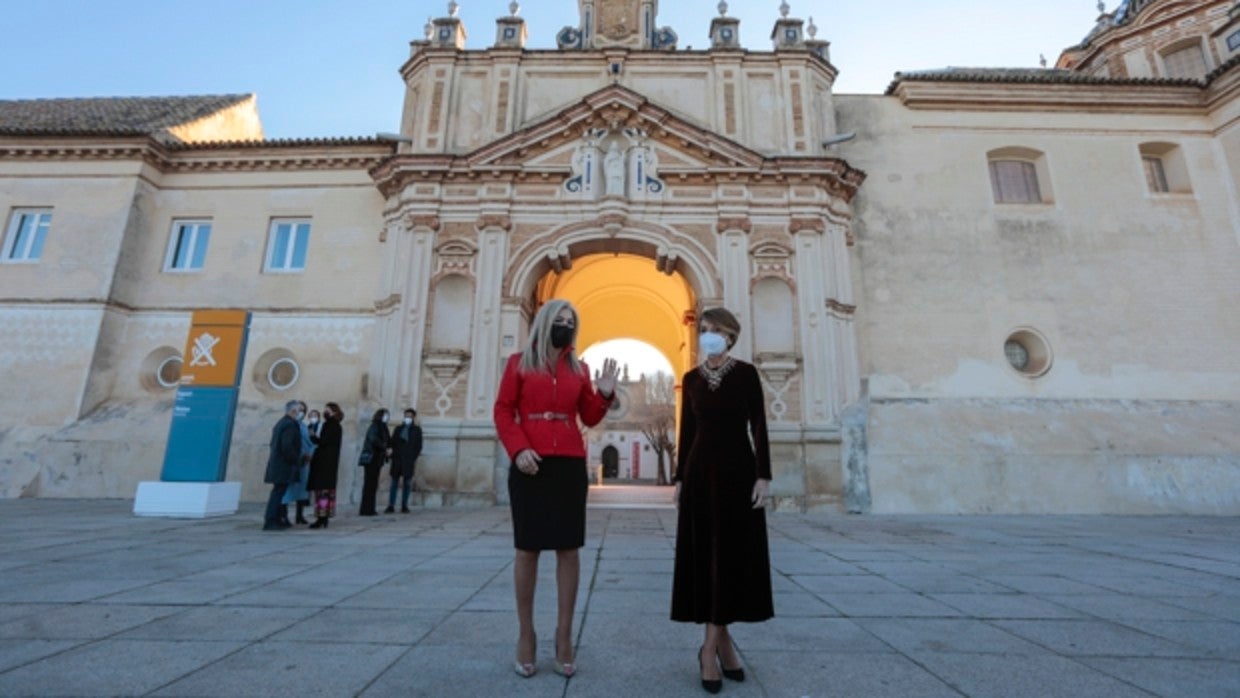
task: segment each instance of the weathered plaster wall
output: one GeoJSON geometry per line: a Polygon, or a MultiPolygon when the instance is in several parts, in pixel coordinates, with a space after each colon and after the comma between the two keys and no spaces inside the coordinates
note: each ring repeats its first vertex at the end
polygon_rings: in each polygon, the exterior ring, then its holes
{"type": "Polygon", "coordinates": [[[1240,284],[1240,252],[1232,220],[1235,195],[1207,119],[1155,114],[979,113],[905,109],[895,97],[838,96],[840,128],[859,132],[839,153],[870,175],[856,200],[856,260],[860,353],[871,396],[868,458],[874,511],[1153,512],[1157,511],[1240,512],[1240,441],[1216,434],[1240,406],[1240,314],[1231,312],[1240,284]],[[1019,205],[993,204],[986,153],[1006,145],[1033,148],[1045,154],[1050,203],[1019,205]],[[1177,143],[1184,153],[1193,189],[1192,194],[1149,194],[1141,167],[1139,144],[1152,141],[1177,143]],[[1031,326],[1047,339],[1053,360],[1046,375],[1032,379],[1010,368],[1002,350],[1011,331],[1031,326]]]}

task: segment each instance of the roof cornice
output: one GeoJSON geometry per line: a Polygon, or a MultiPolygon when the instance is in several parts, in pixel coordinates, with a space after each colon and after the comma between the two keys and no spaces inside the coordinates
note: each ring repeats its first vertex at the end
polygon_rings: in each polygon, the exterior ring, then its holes
{"type": "Polygon", "coordinates": [[[69,161],[143,161],[164,173],[202,172],[330,170],[353,169],[365,171],[375,166],[395,152],[396,144],[371,138],[339,138],[191,144],[163,142],[152,136],[81,134],[45,134],[19,135],[0,131],[0,160],[69,161]]]}
{"type": "Polygon", "coordinates": [[[957,81],[897,81],[887,90],[887,95],[894,95],[909,109],[1023,110],[1092,112],[1109,111],[1166,113],[1191,113],[1204,111],[1206,104],[1204,91],[1197,85],[1161,85],[1127,86],[1108,84],[1039,84],[986,81],[957,81]]]}

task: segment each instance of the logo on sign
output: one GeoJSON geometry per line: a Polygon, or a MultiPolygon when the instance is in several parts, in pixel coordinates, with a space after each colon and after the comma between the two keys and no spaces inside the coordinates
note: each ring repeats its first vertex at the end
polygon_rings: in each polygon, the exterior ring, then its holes
{"type": "Polygon", "coordinates": [[[192,349],[192,359],[189,366],[216,366],[216,361],[213,355],[214,348],[220,343],[221,338],[213,336],[209,332],[205,332],[195,339],[192,349]]]}

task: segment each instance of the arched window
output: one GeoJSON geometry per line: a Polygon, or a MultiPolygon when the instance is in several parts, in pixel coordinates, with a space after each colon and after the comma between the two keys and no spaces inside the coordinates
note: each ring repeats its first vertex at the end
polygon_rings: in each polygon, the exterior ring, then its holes
{"type": "Polygon", "coordinates": [[[995,203],[1007,204],[1049,203],[1051,199],[1044,155],[1041,151],[1020,147],[1007,147],[992,150],[987,153],[992,190],[995,203]]]}

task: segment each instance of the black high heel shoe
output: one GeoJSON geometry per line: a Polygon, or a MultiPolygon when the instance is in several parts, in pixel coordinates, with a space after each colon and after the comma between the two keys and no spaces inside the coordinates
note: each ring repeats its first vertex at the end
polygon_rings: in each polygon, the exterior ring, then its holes
{"type": "Polygon", "coordinates": [[[734,669],[730,669],[724,666],[722,657],[717,653],[717,657],[723,676],[728,679],[737,682],[743,682],[745,679],[745,674],[742,666],[734,669]]]}
{"type": "MultiPolygon", "coordinates": [[[[722,689],[722,679],[711,679],[701,678],[701,684],[704,690],[712,694],[718,694],[722,689]]],[[[703,659],[704,653],[704,645],[699,650],[698,656],[700,673],[704,673],[704,663],[703,659]]]]}

